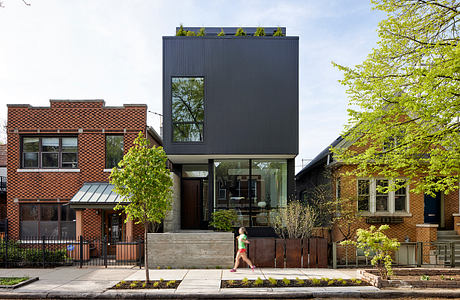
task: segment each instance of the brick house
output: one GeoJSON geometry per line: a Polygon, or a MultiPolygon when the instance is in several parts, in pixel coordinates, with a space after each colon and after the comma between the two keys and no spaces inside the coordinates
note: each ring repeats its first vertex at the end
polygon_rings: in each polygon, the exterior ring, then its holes
{"type": "MultiPolygon", "coordinates": [[[[352,232],[359,228],[368,228],[372,225],[379,226],[383,224],[389,224],[390,228],[386,233],[393,238],[397,238],[399,242],[410,241],[430,242],[438,240],[439,231],[445,236],[460,234],[459,193],[458,191],[447,194],[437,193],[435,197],[427,195],[410,192],[411,186],[390,193],[379,193],[376,188],[377,185],[383,186],[387,185],[389,179],[376,176],[363,178],[347,175],[347,173],[357,167],[351,165],[347,165],[333,159],[329,147],[355,147],[347,141],[339,137],[318,155],[296,175],[296,191],[298,199],[302,199],[307,202],[311,200],[310,191],[321,185],[327,186],[331,192],[332,197],[338,199],[350,198],[355,200],[357,208],[363,217],[360,222],[356,222],[352,227],[352,232]]],[[[343,241],[343,236],[336,226],[331,231],[333,241],[343,241]]],[[[399,180],[404,180],[404,176],[400,176],[399,180]]]]}
{"type": "Polygon", "coordinates": [[[141,130],[154,145],[161,145],[161,139],[155,131],[146,125],[147,106],[143,104],[129,104],[118,107],[105,106],[104,100],[50,100],[50,107],[33,107],[29,105],[8,105],[8,124],[7,128],[8,146],[8,176],[7,215],[9,223],[9,236],[14,239],[35,236],[44,236],[65,239],[77,239],[81,235],[87,238],[99,238],[106,235],[111,240],[132,239],[143,233],[143,228],[130,221],[125,224],[123,216],[113,210],[117,200],[108,181],[110,171],[128,150],[141,130]]]}

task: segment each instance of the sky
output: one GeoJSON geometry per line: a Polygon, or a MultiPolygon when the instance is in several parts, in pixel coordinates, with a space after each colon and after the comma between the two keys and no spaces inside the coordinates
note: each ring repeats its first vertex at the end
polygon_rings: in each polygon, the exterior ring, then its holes
{"type": "MultiPolygon", "coordinates": [[[[162,113],[162,36],[174,35],[176,26],[220,27],[259,26],[285,26],[289,36],[299,36],[299,154],[296,160],[296,171],[300,170],[303,161],[313,158],[339,136],[347,119],[347,101],[346,88],[338,82],[343,75],[331,65],[331,61],[348,66],[353,66],[363,61],[378,41],[377,28],[379,21],[385,17],[382,13],[371,9],[370,0],[313,0],[293,1],[249,0],[243,1],[203,0],[197,1],[123,0],[83,0],[73,1],[51,0],[25,0],[32,5],[28,6],[20,0],[3,0],[3,6],[0,10],[0,121],[6,119],[6,103],[26,103],[35,106],[49,106],[49,99],[104,99],[107,105],[114,106],[126,103],[146,103],[152,112],[162,113]]],[[[148,123],[159,131],[160,117],[150,113],[148,123]]]]}

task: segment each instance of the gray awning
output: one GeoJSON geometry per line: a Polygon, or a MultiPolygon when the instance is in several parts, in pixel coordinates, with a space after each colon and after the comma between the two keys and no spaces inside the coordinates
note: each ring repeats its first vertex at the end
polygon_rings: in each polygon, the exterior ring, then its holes
{"type": "Polygon", "coordinates": [[[107,183],[84,183],[78,192],[72,198],[69,203],[71,207],[76,208],[109,208],[114,207],[118,203],[122,201],[122,197],[117,194],[113,191],[114,185],[107,183]]]}

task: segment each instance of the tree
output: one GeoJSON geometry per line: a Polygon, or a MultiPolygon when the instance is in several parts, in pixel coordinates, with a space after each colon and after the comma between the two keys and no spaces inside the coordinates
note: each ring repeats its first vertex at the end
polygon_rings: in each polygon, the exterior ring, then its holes
{"type": "MultiPolygon", "coordinates": [[[[336,158],[348,164],[355,164],[357,168],[354,174],[358,176],[371,176],[376,174],[394,179],[402,175],[410,180],[412,191],[430,193],[441,191],[448,193],[458,189],[460,166],[460,71],[459,18],[460,2],[452,0],[371,0],[375,9],[386,11],[388,18],[380,22],[378,32],[380,39],[377,46],[364,62],[352,68],[332,63],[345,73],[341,83],[346,86],[350,101],[349,121],[344,134],[346,140],[353,143],[355,147],[333,149],[336,158]]],[[[397,190],[405,183],[395,181],[387,190],[397,190]]]]}
{"type": "Polygon", "coordinates": [[[148,254],[147,250],[148,232],[149,225],[153,223],[155,230],[163,220],[171,207],[172,185],[172,180],[169,169],[167,169],[167,157],[162,147],[150,147],[149,142],[140,131],[132,147],[119,163],[117,167],[113,168],[110,177],[110,182],[115,186],[114,191],[118,194],[123,197],[121,202],[116,205],[115,210],[123,210],[129,219],[133,220],[137,224],[143,224],[144,228],[146,281],[149,282],[148,254]]]}

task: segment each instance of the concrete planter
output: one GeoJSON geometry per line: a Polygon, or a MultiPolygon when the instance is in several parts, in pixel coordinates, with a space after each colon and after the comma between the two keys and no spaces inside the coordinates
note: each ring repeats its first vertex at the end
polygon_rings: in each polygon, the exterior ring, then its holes
{"type": "Polygon", "coordinates": [[[234,234],[230,232],[194,231],[185,231],[173,233],[148,233],[148,259],[150,268],[159,267],[165,268],[167,267],[178,268],[216,268],[214,267],[228,268],[233,265],[234,255],[234,234]]]}

